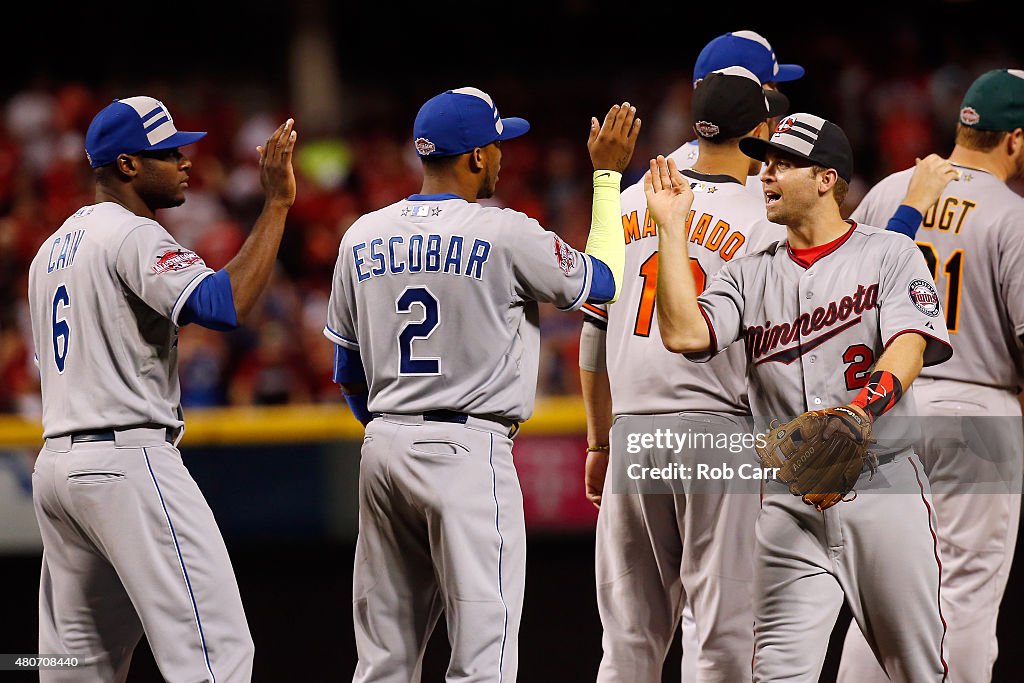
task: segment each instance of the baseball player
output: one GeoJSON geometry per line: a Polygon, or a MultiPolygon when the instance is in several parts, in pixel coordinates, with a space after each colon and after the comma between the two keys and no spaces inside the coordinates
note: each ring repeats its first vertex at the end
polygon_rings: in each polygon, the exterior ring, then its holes
{"type": "Polygon", "coordinates": [[[742,151],[766,164],[762,174],[768,219],[787,226],[787,240],[725,264],[699,295],[689,263],[685,221],[693,196],[673,162],[657,159],[645,181],[648,206],[659,228],[658,319],[662,339],[668,349],[704,362],[743,338],[754,421],[763,430],[771,418],[784,419],[813,409],[852,404],[872,417],[879,440],[878,472],[860,474],[856,499],[818,512],[775,480],[767,479],[756,527],[753,604],[755,619],[753,681],[818,681],[830,634],[844,598],[894,681],[942,681],[947,674],[943,653],[944,623],[937,600],[940,566],[928,483],[900,416],[913,414],[913,400],[901,401],[923,365],[939,364],[952,354],[927,265],[914,244],[902,235],[843,220],[839,209],[852,174],[852,150],[841,128],[819,117],[801,112],[784,118],[769,141],[749,136],[739,141],[742,151]]]}
{"type": "Polygon", "coordinates": [[[29,269],[29,301],[33,339],[41,380],[44,440],[33,474],[33,498],[44,547],[40,585],[39,652],[77,654],[81,666],[71,671],[40,671],[41,681],[125,681],[134,647],[145,632],[159,670],[167,681],[241,682],[251,680],[253,646],[227,550],[208,504],[184,465],[176,447],[184,428],[177,371],[178,327],[191,322],[219,330],[233,329],[252,307],[270,275],[295,190],[292,156],[296,135],[290,118],[258,150],[265,204],[239,254],[220,271],[210,270],[198,255],[180,246],[155,219],[156,210],[182,205],[192,164],[180,148],[201,139],[206,133],[177,131],[167,107],[151,97],[137,96],[114,101],[93,117],[84,142],[96,178],[95,204],[82,207],[42,244],[29,269]]]}
{"type": "MultiPolygon", "coordinates": [[[[804,67],[796,64],[779,64],[771,44],[761,35],[751,30],[741,30],[722,34],[707,43],[698,55],[694,65],[693,80],[695,86],[710,73],[731,66],[741,66],[751,71],[767,90],[778,90],[778,83],[793,81],[802,78],[805,73],[804,67]]],[[[694,166],[700,154],[699,139],[692,139],[667,156],[675,160],[680,170],[694,166]]],[[[751,193],[760,201],[763,197],[758,169],[744,180],[751,193]]]]}
{"type": "MultiPolygon", "coordinates": [[[[654,313],[658,263],[657,230],[647,210],[642,181],[622,192],[622,223],[627,238],[625,275],[620,301],[610,306],[584,304],[587,317],[581,339],[581,377],[590,428],[586,480],[588,497],[600,507],[596,540],[597,601],[603,627],[603,655],[597,681],[635,683],[661,681],[664,659],[679,624],[683,604],[691,606],[695,619],[695,644],[685,656],[693,659],[698,681],[738,681],[749,675],[749,657],[753,647],[751,598],[753,527],[760,506],[757,495],[723,495],[603,494],[609,458],[607,442],[612,416],[677,415],[680,431],[712,422],[716,429],[750,432],[743,352],[738,346],[707,364],[694,364],[666,350],[661,342],[654,313]]],[[[785,237],[785,229],[766,220],[763,199],[751,195],[743,184],[761,165],[739,151],[739,139],[746,135],[769,136],[768,118],[784,114],[789,101],[779,93],[764,89],[753,73],[742,67],[730,67],[708,74],[694,90],[693,111],[702,154],[693,168],[682,172],[696,195],[688,222],[693,246],[690,264],[701,278],[712,276],[725,263],[785,237]]],[[[618,463],[625,454],[611,454],[618,463]]]]}
{"type": "Polygon", "coordinates": [[[439,94],[422,105],[414,124],[414,143],[425,173],[421,193],[359,218],[342,238],[327,315],[326,336],[336,344],[336,376],[355,414],[367,426],[360,471],[359,526],[353,584],[353,615],[358,658],[353,681],[419,681],[424,648],[440,615],[444,613],[452,651],[446,680],[512,682],[517,678],[519,629],[525,578],[525,530],[522,496],[512,458],[512,436],[533,410],[539,359],[538,302],[551,302],[564,310],[578,310],[583,303],[613,301],[621,285],[624,251],[619,222],[619,181],[631,157],[641,122],[628,102],[612,107],[601,126],[593,118],[588,145],[595,170],[593,224],[585,252],[579,252],[521,212],[477,204],[495,192],[504,142],[528,132],[529,124],[521,118],[501,118],[489,94],[467,86],[439,94]]]}
{"type": "MultiPolygon", "coordinates": [[[[1018,394],[1023,377],[1020,344],[1024,329],[1024,246],[1019,231],[1024,221],[1024,200],[1005,183],[1024,174],[1024,71],[999,69],[981,75],[967,91],[960,109],[955,146],[948,160],[961,172],[932,207],[919,214],[900,208],[911,228],[923,223],[915,235],[937,284],[955,355],[948,363],[924,369],[915,385],[918,406],[927,426],[921,446],[924,465],[932,484],[942,557],[942,608],[948,624],[951,681],[982,682],[990,680],[997,651],[996,629],[998,613],[1014,554],[1020,511],[1023,449],[1018,394]],[[986,444],[979,447],[978,428],[985,430],[986,444]]],[[[871,189],[851,217],[870,223],[891,211],[908,185],[910,169],[888,176],[871,189]]],[[[848,634],[840,670],[841,681],[887,681],[855,625],[848,634]]]]}

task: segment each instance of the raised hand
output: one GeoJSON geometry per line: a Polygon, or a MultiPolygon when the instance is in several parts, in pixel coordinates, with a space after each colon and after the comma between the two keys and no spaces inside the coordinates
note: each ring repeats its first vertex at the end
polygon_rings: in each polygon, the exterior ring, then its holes
{"type": "Polygon", "coordinates": [[[651,217],[660,228],[666,227],[670,229],[685,225],[685,219],[690,209],[693,199],[693,194],[688,181],[680,173],[673,159],[667,159],[660,155],[650,161],[650,170],[644,175],[644,189],[651,217]]]}
{"type": "Polygon", "coordinates": [[[636,142],[641,126],[641,120],[636,117],[636,108],[627,102],[612,106],[600,126],[596,118],[591,119],[588,147],[594,169],[612,170],[621,173],[627,168],[633,154],[636,142]]]}
{"type": "Polygon", "coordinates": [[[916,167],[910,181],[906,195],[902,203],[911,206],[923,214],[933,205],[937,202],[949,182],[959,178],[960,172],[947,160],[934,153],[922,159],[916,159],[916,167]]]}
{"type": "Polygon", "coordinates": [[[279,203],[289,207],[293,204],[296,194],[296,185],[292,163],[293,154],[297,133],[294,129],[294,120],[289,118],[270,137],[265,146],[258,146],[261,184],[265,193],[265,203],[279,203]]]}

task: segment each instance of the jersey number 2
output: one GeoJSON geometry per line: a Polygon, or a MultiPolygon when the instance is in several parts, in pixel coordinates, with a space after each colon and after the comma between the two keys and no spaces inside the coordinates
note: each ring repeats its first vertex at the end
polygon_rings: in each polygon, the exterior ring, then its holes
{"type": "Polygon", "coordinates": [[[421,320],[407,323],[398,336],[400,355],[400,375],[440,375],[439,358],[417,358],[412,355],[412,345],[415,340],[430,338],[440,322],[438,299],[425,287],[407,287],[396,301],[396,312],[400,314],[412,314],[414,305],[419,305],[422,309],[423,316],[421,320]]]}
{"type": "MultiPolygon", "coordinates": [[[[658,252],[654,252],[641,266],[639,273],[644,282],[639,302],[633,334],[642,337],[649,337],[654,316],[658,268],[658,252]]],[[[690,258],[690,263],[698,295],[704,291],[706,284],[706,274],[696,258],[690,258]]]]}
{"type": "Polygon", "coordinates": [[[63,374],[68,353],[71,330],[67,321],[62,315],[61,307],[69,308],[71,302],[66,286],[61,283],[55,292],[52,302],[52,312],[51,316],[52,330],[52,340],[54,355],[54,361],[59,373],[63,374]]]}

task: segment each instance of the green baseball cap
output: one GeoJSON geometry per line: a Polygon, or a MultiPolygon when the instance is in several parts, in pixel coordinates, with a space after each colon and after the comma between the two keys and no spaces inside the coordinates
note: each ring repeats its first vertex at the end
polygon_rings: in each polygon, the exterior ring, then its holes
{"type": "Polygon", "coordinates": [[[999,69],[989,71],[977,78],[969,88],[963,100],[959,114],[959,121],[962,125],[979,130],[996,131],[1011,131],[1017,128],[1024,128],[1024,70],[1012,69],[999,69]]]}

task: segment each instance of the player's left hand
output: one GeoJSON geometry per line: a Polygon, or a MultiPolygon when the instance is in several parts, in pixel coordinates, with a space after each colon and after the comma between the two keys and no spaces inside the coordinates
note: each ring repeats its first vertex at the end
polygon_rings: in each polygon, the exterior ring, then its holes
{"type": "Polygon", "coordinates": [[[624,101],[621,105],[613,105],[606,116],[603,124],[599,126],[597,119],[592,117],[588,145],[594,170],[611,170],[623,173],[631,160],[642,121],[636,117],[636,108],[624,101]]]}
{"type": "Polygon", "coordinates": [[[600,509],[603,492],[609,460],[609,451],[592,451],[587,454],[585,469],[585,479],[586,497],[596,508],[600,509]]]}
{"type": "Polygon", "coordinates": [[[678,170],[675,160],[660,155],[650,161],[650,170],[644,175],[644,189],[651,217],[659,227],[672,227],[685,225],[685,220],[693,200],[693,193],[687,180],[678,170]]]}

